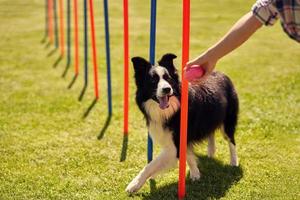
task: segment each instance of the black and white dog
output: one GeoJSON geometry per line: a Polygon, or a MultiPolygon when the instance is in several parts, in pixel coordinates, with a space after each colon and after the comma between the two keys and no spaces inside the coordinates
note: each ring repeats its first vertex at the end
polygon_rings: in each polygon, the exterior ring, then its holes
{"type": "MultiPolygon", "coordinates": [[[[141,188],[148,178],[155,177],[158,173],[176,165],[179,154],[180,132],[180,83],[176,68],[174,67],[173,60],[177,56],[173,54],[167,54],[162,57],[157,66],[153,66],[146,60],[140,57],[134,57],[132,60],[135,72],[135,80],[137,88],[136,95],[136,103],[143,114],[152,139],[161,146],[162,150],[158,157],[145,166],[140,172],[131,182],[126,189],[127,192],[132,193],[137,191],[141,188]]],[[[188,131],[188,137],[187,161],[190,171],[190,178],[197,181],[200,177],[200,172],[197,165],[197,160],[193,152],[193,144],[200,142],[207,138],[208,140],[208,156],[212,157],[215,152],[214,131],[220,127],[229,144],[231,165],[238,166],[238,161],[235,144],[234,134],[237,122],[238,112],[238,97],[233,85],[229,78],[220,72],[214,72],[201,83],[189,85],[188,131]]]]}

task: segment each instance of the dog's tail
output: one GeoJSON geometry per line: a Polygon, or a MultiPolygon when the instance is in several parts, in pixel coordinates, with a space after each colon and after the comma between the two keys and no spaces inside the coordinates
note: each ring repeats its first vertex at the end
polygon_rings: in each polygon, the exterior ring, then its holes
{"type": "Polygon", "coordinates": [[[228,103],[226,111],[225,119],[223,124],[224,126],[224,131],[231,143],[235,145],[235,140],[234,135],[236,128],[238,119],[239,105],[238,97],[234,87],[231,81],[227,76],[226,78],[228,79],[227,84],[226,90],[227,96],[227,103],[228,103]]]}

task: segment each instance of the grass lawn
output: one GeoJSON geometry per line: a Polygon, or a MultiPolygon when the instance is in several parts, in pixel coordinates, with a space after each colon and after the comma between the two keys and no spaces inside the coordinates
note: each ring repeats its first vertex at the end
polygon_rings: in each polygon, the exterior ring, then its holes
{"type": "MultiPolygon", "coordinates": [[[[107,117],[106,75],[103,10],[102,1],[95,0],[95,6],[98,54],[99,63],[100,99],[91,110],[87,117],[83,117],[93,101],[93,79],[90,73],[89,85],[82,101],[77,101],[83,86],[82,31],[80,35],[81,45],[80,54],[81,58],[80,75],[71,89],[67,89],[74,75],[73,63],[68,67],[66,59],[59,61],[59,50],[40,41],[44,38],[44,1],[0,0],[0,196],[0,200],[15,199],[145,199],[177,199],[177,168],[157,178],[155,183],[147,183],[136,195],[128,196],[124,191],[126,186],[146,163],[146,128],[144,120],[134,101],[135,88],[131,68],[130,77],[130,129],[128,141],[123,138],[123,67],[122,0],[109,1],[111,40],[113,107],[113,115],[106,130],[104,130],[107,117]]],[[[277,23],[274,27],[261,29],[243,46],[219,62],[217,68],[231,77],[238,91],[240,100],[240,116],[236,139],[240,163],[240,167],[236,168],[229,166],[229,154],[227,144],[218,133],[217,140],[217,151],[215,159],[208,159],[206,155],[206,141],[197,148],[202,179],[194,183],[187,181],[187,199],[300,199],[300,45],[288,38],[277,23]]],[[[199,0],[191,0],[191,57],[194,57],[218,40],[238,18],[249,10],[254,1],[222,0],[211,1],[199,0]]],[[[165,52],[172,52],[178,55],[177,66],[181,64],[181,1],[158,1],[157,30],[157,59],[165,52]]],[[[149,37],[149,1],[130,0],[130,55],[148,57],[149,37]]],[[[83,30],[82,9],[82,0],[80,0],[80,29],[83,30]]],[[[155,145],[155,155],[160,150],[155,145]]]]}

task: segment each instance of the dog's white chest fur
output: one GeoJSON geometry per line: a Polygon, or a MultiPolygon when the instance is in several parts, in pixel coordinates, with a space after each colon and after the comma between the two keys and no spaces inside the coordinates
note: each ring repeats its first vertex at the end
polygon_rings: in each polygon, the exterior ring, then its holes
{"type": "Polygon", "coordinates": [[[169,106],[168,108],[163,110],[159,107],[158,103],[153,100],[152,99],[145,102],[144,105],[145,110],[150,117],[149,121],[149,125],[148,127],[150,134],[151,138],[162,147],[166,148],[174,145],[173,143],[172,132],[169,130],[164,128],[164,124],[169,118],[173,116],[176,111],[180,108],[180,106],[179,102],[176,97],[171,97],[169,100],[169,106]]]}
{"type": "Polygon", "coordinates": [[[150,121],[148,129],[149,129],[149,133],[154,142],[158,144],[162,147],[166,148],[170,146],[172,146],[173,142],[172,137],[172,132],[163,128],[162,125],[152,121],[150,121]]]}

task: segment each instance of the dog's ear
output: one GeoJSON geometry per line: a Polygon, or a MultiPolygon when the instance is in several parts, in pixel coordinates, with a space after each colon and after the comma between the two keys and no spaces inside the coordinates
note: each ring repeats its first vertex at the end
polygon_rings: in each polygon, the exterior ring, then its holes
{"type": "Polygon", "coordinates": [[[135,72],[136,73],[140,74],[141,73],[145,73],[149,71],[151,67],[151,66],[150,62],[149,62],[143,58],[141,57],[134,57],[130,60],[132,61],[135,72]]]}
{"type": "Polygon", "coordinates": [[[169,53],[168,53],[163,56],[162,57],[159,62],[157,63],[161,66],[166,68],[169,72],[172,78],[178,83],[179,83],[179,79],[176,68],[175,67],[173,61],[173,60],[178,57],[177,56],[173,54],[169,53]]]}
{"type": "Polygon", "coordinates": [[[164,67],[168,69],[167,70],[171,73],[176,73],[177,70],[176,69],[173,62],[174,59],[178,57],[177,56],[173,54],[169,53],[168,53],[164,55],[163,55],[161,59],[158,62],[159,65],[164,67]]]}

